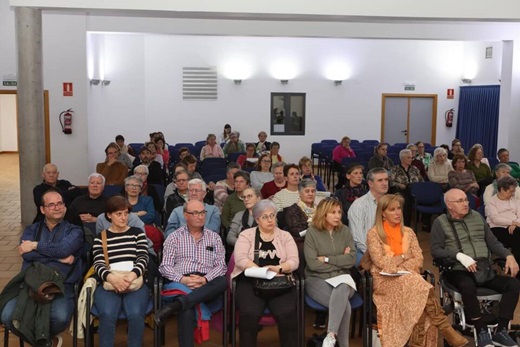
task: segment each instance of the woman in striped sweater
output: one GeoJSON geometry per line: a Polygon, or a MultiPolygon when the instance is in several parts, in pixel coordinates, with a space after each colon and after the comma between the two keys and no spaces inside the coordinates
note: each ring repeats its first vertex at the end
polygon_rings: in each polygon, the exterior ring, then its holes
{"type": "Polygon", "coordinates": [[[94,294],[94,301],[100,313],[99,335],[100,347],[114,347],[114,342],[117,319],[121,309],[125,313],[128,323],[128,347],[138,347],[142,345],[144,330],[145,326],[144,321],[145,312],[150,293],[148,288],[145,284],[135,291],[130,291],[130,285],[139,277],[144,275],[148,262],[147,239],[142,229],[128,226],[128,217],[131,207],[127,200],[121,196],[114,196],[107,201],[105,213],[106,217],[111,223],[110,227],[98,234],[94,242],[93,250],[95,271],[101,280],[99,285],[94,294]],[[106,234],[106,244],[108,263],[106,262],[103,244],[103,234],[106,234]],[[112,285],[114,290],[106,290],[102,284],[106,282],[112,285]],[[124,275],[114,274],[115,270],[129,271],[124,275]]]}

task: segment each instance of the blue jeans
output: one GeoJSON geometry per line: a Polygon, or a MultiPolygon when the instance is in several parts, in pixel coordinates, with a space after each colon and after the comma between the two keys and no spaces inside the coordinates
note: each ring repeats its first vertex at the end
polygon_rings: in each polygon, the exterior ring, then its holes
{"type": "MultiPolygon", "coordinates": [[[[50,315],[50,327],[49,336],[52,337],[64,331],[69,324],[74,310],[74,289],[73,285],[65,285],[65,294],[56,295],[51,304],[50,315]]],[[[7,303],[2,312],[1,319],[2,323],[11,331],[17,335],[20,336],[19,332],[15,328],[12,323],[11,318],[16,306],[17,298],[14,298],[7,303]]]]}
{"type": "Polygon", "coordinates": [[[136,291],[121,294],[113,291],[106,291],[100,284],[97,288],[94,294],[94,304],[99,313],[99,347],[113,347],[115,338],[117,320],[122,309],[128,323],[128,329],[127,346],[132,347],[140,347],[142,344],[145,326],[145,313],[150,297],[149,289],[147,285],[143,285],[143,287],[136,291]]]}
{"type": "MultiPolygon", "coordinates": [[[[178,314],[178,343],[179,347],[194,347],[194,336],[193,331],[197,324],[195,306],[200,303],[206,303],[212,312],[219,306],[222,307],[222,293],[226,290],[227,282],[225,276],[219,276],[205,285],[194,290],[189,294],[185,296],[179,296],[178,299],[182,305],[182,309],[178,314]]],[[[164,285],[164,289],[168,289],[168,285],[164,285]]]]}
{"type": "Polygon", "coordinates": [[[358,267],[362,257],[363,257],[364,253],[363,251],[359,250],[360,249],[356,250],[356,261],[355,266],[358,267]]]}

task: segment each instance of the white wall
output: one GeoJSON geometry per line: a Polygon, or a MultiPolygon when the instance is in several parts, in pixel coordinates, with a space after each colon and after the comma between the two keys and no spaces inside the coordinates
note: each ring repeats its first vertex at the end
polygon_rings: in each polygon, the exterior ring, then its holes
{"type": "Polygon", "coordinates": [[[10,9],[8,1],[0,1],[0,49],[1,53],[0,66],[0,89],[16,89],[16,87],[5,87],[1,85],[3,75],[17,74],[17,66],[15,36],[14,10],[10,9]]]}
{"type": "Polygon", "coordinates": [[[18,150],[17,137],[16,105],[16,95],[5,95],[0,95],[0,152],[4,151],[8,151],[10,152],[18,150]]]}

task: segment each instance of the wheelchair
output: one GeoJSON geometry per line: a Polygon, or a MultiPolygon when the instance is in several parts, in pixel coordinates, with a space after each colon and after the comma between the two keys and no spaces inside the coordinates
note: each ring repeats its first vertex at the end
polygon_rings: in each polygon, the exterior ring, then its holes
{"type": "MultiPolygon", "coordinates": [[[[453,314],[453,327],[465,335],[471,336],[477,341],[477,332],[472,324],[466,320],[461,295],[453,285],[446,280],[444,274],[452,269],[454,263],[448,260],[434,259],[433,265],[439,267],[439,276],[440,298],[441,305],[444,309],[446,315],[453,314]]],[[[481,287],[477,287],[477,296],[482,314],[482,318],[487,324],[488,332],[493,336],[493,331],[498,325],[497,313],[498,309],[498,305],[503,295],[489,288],[481,287]]],[[[495,265],[504,268],[505,260],[501,259],[497,259],[493,261],[495,265]]],[[[445,346],[448,346],[445,341],[445,346]]]]}

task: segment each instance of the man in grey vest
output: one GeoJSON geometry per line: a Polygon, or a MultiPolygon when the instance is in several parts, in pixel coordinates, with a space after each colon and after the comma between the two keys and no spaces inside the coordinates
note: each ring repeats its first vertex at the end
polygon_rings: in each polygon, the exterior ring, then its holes
{"type": "Polygon", "coordinates": [[[519,271],[519,267],[514,257],[494,236],[485,221],[479,213],[470,209],[466,193],[458,189],[450,189],[444,196],[448,213],[437,218],[432,225],[431,234],[431,251],[433,259],[457,259],[451,271],[445,272],[444,277],[450,284],[454,285],[461,294],[467,320],[477,329],[477,347],[497,346],[517,346],[516,342],[506,333],[509,323],[513,318],[520,291],[520,283],[515,277],[519,271]],[[498,325],[496,332],[492,337],[489,333],[485,323],[481,319],[482,315],[476,294],[477,285],[472,273],[477,271],[476,258],[489,258],[491,254],[506,259],[504,272],[505,276],[497,276],[480,286],[489,288],[502,294],[502,299],[499,306],[498,325]]]}

